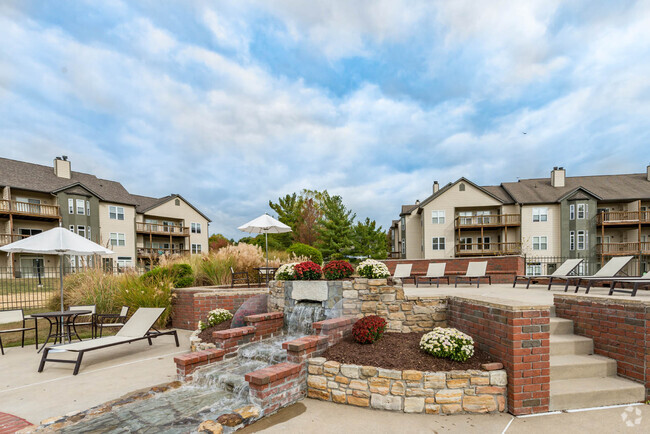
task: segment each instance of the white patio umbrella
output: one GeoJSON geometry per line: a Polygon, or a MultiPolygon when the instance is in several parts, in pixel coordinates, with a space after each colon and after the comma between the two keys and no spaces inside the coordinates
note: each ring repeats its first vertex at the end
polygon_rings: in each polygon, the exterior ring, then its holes
{"type": "MultiPolygon", "coordinates": [[[[237,228],[240,230],[249,233],[265,233],[266,261],[266,266],[268,270],[268,233],[282,233],[291,232],[291,228],[283,223],[273,218],[265,213],[265,214],[237,228]]],[[[268,282],[268,271],[266,275],[268,282]]]]}
{"type": "Polygon", "coordinates": [[[64,255],[85,256],[97,254],[102,255],[112,254],[112,251],[97,244],[62,227],[57,227],[1,247],[0,250],[9,253],[27,253],[49,255],[56,255],[60,256],[60,280],[61,302],[61,311],[64,311],[63,292],[63,259],[64,255]]]}

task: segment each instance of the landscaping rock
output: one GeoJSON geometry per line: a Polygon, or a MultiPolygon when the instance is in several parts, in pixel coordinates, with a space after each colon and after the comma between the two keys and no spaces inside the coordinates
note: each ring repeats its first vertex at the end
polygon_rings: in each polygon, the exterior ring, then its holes
{"type": "Polygon", "coordinates": [[[424,409],[425,399],[420,397],[408,397],[404,399],[404,413],[421,413],[424,409]]]}
{"type": "Polygon", "coordinates": [[[494,411],[497,409],[497,405],[493,396],[485,395],[479,396],[465,396],[462,403],[464,410],[475,413],[485,413],[494,411]]]}
{"type": "Polygon", "coordinates": [[[369,366],[362,366],[361,369],[361,374],[366,377],[373,377],[377,375],[378,371],[379,370],[375,367],[369,366]]]}
{"type": "Polygon", "coordinates": [[[309,376],[308,377],[308,382],[307,380],[308,387],[317,389],[326,390],[327,388],[327,378],[323,376],[319,376],[311,375],[309,376]]]}
{"type": "Polygon", "coordinates": [[[346,394],[344,391],[334,390],[331,393],[332,401],[336,403],[345,403],[346,401],[346,394]]]}
{"type": "Polygon", "coordinates": [[[229,413],[231,414],[226,414],[222,415],[217,418],[217,422],[223,425],[231,427],[237,426],[243,422],[243,417],[240,415],[236,413],[229,413]]]}
{"type": "Polygon", "coordinates": [[[367,398],[362,398],[351,395],[347,397],[347,399],[349,404],[361,407],[369,407],[371,401],[367,398]]]}
{"type": "Polygon", "coordinates": [[[490,372],[490,384],[496,386],[506,386],[507,384],[507,375],[505,371],[501,370],[497,371],[490,372]]]}
{"type": "Polygon", "coordinates": [[[487,371],[492,371],[499,370],[503,369],[503,364],[498,362],[493,362],[495,363],[489,363],[483,364],[481,365],[482,369],[483,369],[487,371]]]}
{"type": "Polygon", "coordinates": [[[372,393],[371,398],[371,405],[373,408],[387,410],[398,411],[402,411],[402,398],[398,396],[386,396],[379,394],[372,393]]]}
{"type": "Polygon", "coordinates": [[[437,392],[436,395],[436,403],[443,404],[460,403],[462,398],[463,393],[462,390],[456,389],[453,390],[449,389],[445,389],[437,392]]]}
{"type": "Polygon", "coordinates": [[[405,370],[402,372],[402,376],[404,380],[416,381],[420,381],[423,377],[423,373],[419,371],[413,370],[405,370]]]}
{"type": "Polygon", "coordinates": [[[314,357],[316,358],[312,358],[308,359],[308,363],[311,365],[323,365],[327,360],[326,358],[322,357],[314,357]]]}
{"type": "Polygon", "coordinates": [[[424,381],[424,387],[431,389],[440,389],[445,388],[446,382],[446,375],[443,373],[433,373],[429,374],[425,374],[424,381]]]}
{"type": "Polygon", "coordinates": [[[242,416],[243,419],[258,418],[260,415],[260,410],[258,407],[251,405],[243,407],[242,407],[235,410],[235,413],[237,413],[242,416]]]}
{"type": "Polygon", "coordinates": [[[340,370],[341,374],[349,378],[359,378],[359,366],[353,365],[345,365],[345,364],[340,366],[340,370]]]}
{"type": "Polygon", "coordinates": [[[397,380],[401,379],[401,371],[384,369],[380,368],[378,370],[378,377],[383,378],[397,379],[397,380]]]}
{"type": "Polygon", "coordinates": [[[223,431],[223,426],[219,423],[212,420],[207,420],[202,422],[197,429],[198,433],[221,434],[223,431]]]}

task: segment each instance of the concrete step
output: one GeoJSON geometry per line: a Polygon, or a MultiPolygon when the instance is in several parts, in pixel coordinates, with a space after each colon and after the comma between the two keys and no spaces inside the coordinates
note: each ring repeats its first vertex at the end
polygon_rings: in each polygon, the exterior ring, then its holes
{"type": "Polygon", "coordinates": [[[574,325],[573,321],[561,318],[551,317],[550,320],[550,335],[560,335],[573,334],[574,330],[574,325]]]}
{"type": "Polygon", "coordinates": [[[584,378],[550,381],[550,411],[595,407],[642,402],[645,398],[645,387],[641,384],[618,377],[607,377],[603,378],[584,378]]]}
{"type": "Polygon", "coordinates": [[[575,335],[551,335],[549,340],[550,346],[550,356],[559,355],[581,355],[593,354],[593,341],[592,339],[575,335]]]}
{"type": "Polygon", "coordinates": [[[615,360],[606,357],[595,355],[554,355],[550,360],[550,381],[581,378],[598,377],[605,377],[616,376],[617,368],[617,364],[615,360]]]}

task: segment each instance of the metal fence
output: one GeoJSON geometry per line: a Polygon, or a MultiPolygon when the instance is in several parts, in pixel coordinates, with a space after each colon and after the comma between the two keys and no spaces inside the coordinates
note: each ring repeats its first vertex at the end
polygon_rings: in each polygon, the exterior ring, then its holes
{"type": "MultiPolygon", "coordinates": [[[[563,256],[525,256],[526,270],[526,275],[547,275],[551,274],[566,260],[571,258],[563,256]]],[[[633,258],[623,270],[619,274],[625,276],[639,276],[649,270],[650,257],[642,255],[633,258]]],[[[598,271],[601,267],[601,261],[600,257],[592,256],[574,256],[573,258],[582,258],[583,262],[577,267],[574,273],[576,275],[583,275],[587,276],[592,275],[598,271]]],[[[605,263],[611,258],[605,257],[605,263]]]]}

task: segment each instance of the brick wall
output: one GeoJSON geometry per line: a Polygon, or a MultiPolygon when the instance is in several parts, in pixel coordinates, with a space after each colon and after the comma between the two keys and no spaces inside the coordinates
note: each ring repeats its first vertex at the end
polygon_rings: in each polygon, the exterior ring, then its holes
{"type": "Polygon", "coordinates": [[[508,379],[508,409],[514,415],[548,412],[550,396],[550,366],[549,325],[550,311],[549,307],[514,307],[498,305],[451,296],[448,301],[448,322],[451,327],[455,327],[473,337],[477,346],[490,354],[503,363],[508,379]]]}
{"type": "Polygon", "coordinates": [[[305,378],[301,373],[301,365],[287,362],[268,367],[246,374],[245,379],[249,384],[249,395],[251,403],[258,406],[262,409],[262,415],[267,416],[275,412],[281,408],[293,404],[304,397],[305,378]]]}
{"type": "MultiPolygon", "coordinates": [[[[469,262],[475,262],[488,261],[487,274],[491,276],[493,283],[508,283],[512,284],[515,275],[525,275],[525,259],[521,256],[502,256],[494,257],[490,256],[488,257],[456,258],[442,259],[395,260],[387,260],[383,261],[388,267],[392,275],[397,264],[412,264],[412,275],[425,275],[427,271],[429,263],[446,263],[445,274],[450,276],[465,275],[469,262]]],[[[453,277],[451,281],[453,284],[453,277]]]]}
{"type": "Polygon", "coordinates": [[[178,356],[174,358],[177,369],[177,379],[185,381],[191,381],[193,372],[200,367],[223,360],[225,353],[225,351],[221,349],[207,349],[209,350],[198,351],[178,356]]]}
{"type": "Polygon", "coordinates": [[[267,290],[222,289],[216,290],[212,289],[190,288],[185,288],[181,289],[174,289],[172,293],[172,327],[181,329],[194,330],[198,328],[198,321],[205,319],[209,311],[219,308],[228,310],[234,314],[239,307],[248,299],[259,294],[266,294],[267,290]]]}
{"type": "Polygon", "coordinates": [[[594,353],[617,360],[617,375],[645,384],[646,389],[646,398],[650,398],[650,302],[638,300],[619,299],[600,297],[588,297],[565,294],[555,294],[554,301],[557,316],[574,321],[574,332],[579,335],[594,339],[594,353]]]}

